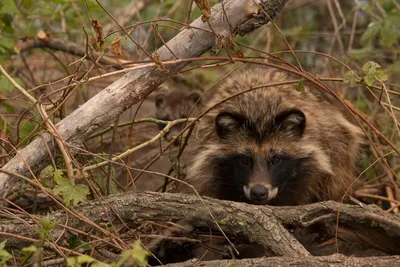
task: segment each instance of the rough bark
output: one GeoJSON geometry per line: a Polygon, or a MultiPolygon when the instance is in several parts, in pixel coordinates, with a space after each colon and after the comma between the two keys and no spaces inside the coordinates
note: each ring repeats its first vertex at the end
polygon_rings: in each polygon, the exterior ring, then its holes
{"type": "MultiPolygon", "coordinates": [[[[295,255],[307,257],[308,253],[304,248],[282,225],[294,225],[306,227],[319,223],[336,221],[338,211],[340,208],[339,227],[352,227],[352,229],[363,229],[362,234],[377,243],[384,243],[391,248],[391,252],[400,254],[400,217],[395,215],[387,214],[374,205],[354,205],[342,204],[332,201],[324,202],[301,206],[289,207],[258,206],[241,203],[206,198],[202,199],[193,195],[148,192],[133,194],[121,194],[109,197],[102,200],[89,202],[78,206],[73,210],[79,215],[88,219],[97,224],[105,223],[111,221],[114,226],[123,224],[132,228],[145,221],[165,221],[185,219],[194,227],[207,227],[218,229],[214,219],[209,215],[212,214],[219,225],[227,235],[240,235],[255,243],[261,244],[276,255],[291,256],[295,255]],[[374,237],[378,234],[383,240],[378,240],[374,237]]],[[[20,221],[10,221],[0,220],[0,232],[36,238],[32,227],[34,223],[28,220],[20,221]]],[[[68,215],[68,226],[88,232],[93,227],[73,216],[68,215]]],[[[66,222],[65,211],[58,211],[52,214],[52,221],[66,222]]],[[[21,247],[21,240],[9,239],[8,245],[21,247]]],[[[52,234],[56,237],[63,233],[61,227],[52,234]]]]}
{"type": "Polygon", "coordinates": [[[362,257],[364,258],[349,257],[339,254],[334,255],[321,257],[278,257],[260,258],[236,260],[221,260],[202,262],[196,260],[192,260],[180,263],[162,265],[166,267],[218,267],[235,266],[246,267],[269,266],[290,267],[294,266],[299,267],[315,267],[326,266],[333,267],[337,266],[344,267],[373,267],[400,266],[400,256],[380,257],[362,257]]]}
{"type": "MultiPolygon", "coordinates": [[[[87,137],[103,125],[135,104],[139,102],[173,74],[182,69],[189,62],[182,62],[166,66],[167,71],[161,71],[154,67],[150,67],[129,72],[99,93],[77,109],[56,125],[59,136],[72,147],[79,147],[87,137]]],[[[282,9],[287,0],[232,0],[214,5],[209,22],[218,38],[228,36],[231,32],[244,34],[259,27],[269,21],[261,15],[254,17],[259,11],[259,7],[255,2],[259,3],[272,19],[282,9]]],[[[191,58],[199,56],[216,45],[216,37],[207,24],[198,17],[187,29],[183,30],[175,37],[157,51],[161,60],[175,60],[175,55],[179,58],[191,58]]],[[[16,156],[7,163],[2,169],[9,173],[17,173],[27,176],[31,175],[31,169],[33,173],[47,164],[49,156],[54,150],[53,138],[49,133],[45,133],[35,139],[27,146],[18,152],[16,156]]],[[[26,184],[16,177],[3,172],[0,176],[0,196],[25,206],[32,202],[32,197],[27,196],[26,184]]]]}

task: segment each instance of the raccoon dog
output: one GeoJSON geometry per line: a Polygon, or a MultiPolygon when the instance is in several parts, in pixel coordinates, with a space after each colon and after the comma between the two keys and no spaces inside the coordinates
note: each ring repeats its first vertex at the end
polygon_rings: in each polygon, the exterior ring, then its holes
{"type": "MultiPolygon", "coordinates": [[[[170,87],[163,85],[158,90],[155,98],[155,102],[156,112],[155,117],[160,120],[171,121],[179,119],[187,118],[191,116],[195,116],[197,113],[197,108],[193,108],[194,104],[199,104],[198,101],[201,95],[200,91],[188,88],[178,88],[170,87]],[[193,113],[191,115],[190,113],[193,109],[193,113]]],[[[169,141],[180,132],[183,130],[184,124],[174,126],[169,132],[167,132],[164,136],[165,139],[169,141]]],[[[164,129],[165,124],[158,124],[160,130],[164,129]]]]}
{"type": "Polygon", "coordinates": [[[338,108],[316,89],[306,85],[304,90],[297,90],[298,83],[262,87],[266,85],[299,79],[284,72],[268,68],[254,68],[236,75],[222,85],[205,105],[205,109],[209,108],[225,99],[242,91],[261,86],[260,88],[233,97],[214,108],[201,119],[196,136],[198,140],[188,167],[188,179],[198,190],[200,194],[221,199],[246,202],[254,204],[289,205],[297,205],[326,200],[339,200],[354,180],[354,164],[362,137],[360,129],[348,121],[338,108]]]}

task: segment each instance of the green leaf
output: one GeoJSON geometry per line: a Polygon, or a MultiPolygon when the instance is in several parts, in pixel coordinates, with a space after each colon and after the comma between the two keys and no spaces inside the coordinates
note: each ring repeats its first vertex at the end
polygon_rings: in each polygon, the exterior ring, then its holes
{"type": "Polygon", "coordinates": [[[371,73],[375,71],[376,71],[377,68],[380,68],[380,65],[377,63],[373,61],[369,61],[363,65],[362,70],[367,73],[371,73]]]}
{"type": "Polygon", "coordinates": [[[2,107],[9,113],[11,113],[15,112],[15,110],[13,106],[7,103],[3,102],[1,102],[0,105],[2,107]]]}
{"type": "Polygon", "coordinates": [[[8,240],[5,240],[0,243],[0,265],[1,265],[5,264],[8,260],[12,258],[12,255],[5,250],[5,245],[7,241],[8,240]]]}
{"type": "Polygon", "coordinates": [[[372,84],[375,82],[375,78],[371,75],[366,75],[364,78],[365,81],[368,86],[374,85],[372,84]]]}
{"type": "Polygon", "coordinates": [[[20,138],[23,139],[29,135],[35,130],[37,123],[30,120],[24,119],[22,119],[20,123],[20,138]]]}
{"type": "Polygon", "coordinates": [[[39,175],[39,177],[40,179],[44,179],[50,177],[54,173],[54,169],[52,165],[49,165],[47,166],[43,169],[41,171],[39,175]]]}
{"type": "Polygon", "coordinates": [[[94,263],[90,266],[93,267],[109,267],[114,265],[111,265],[101,262],[98,261],[94,263]]]}
{"type": "Polygon", "coordinates": [[[93,258],[87,255],[81,255],[77,257],[68,257],[67,260],[67,266],[80,266],[83,264],[87,264],[93,267],[109,267],[110,265],[100,262],[93,258]]]}
{"type": "Polygon", "coordinates": [[[132,257],[139,266],[145,266],[147,263],[147,258],[150,253],[142,247],[140,240],[136,240],[133,245],[132,253],[132,257]]]}
{"type": "Polygon", "coordinates": [[[35,228],[34,229],[39,236],[42,243],[43,244],[49,239],[51,239],[51,235],[50,235],[52,231],[58,223],[57,221],[53,222],[51,217],[50,214],[47,214],[46,216],[40,219],[39,218],[40,228],[39,226],[35,228]]]}
{"type": "Polygon", "coordinates": [[[382,27],[382,23],[380,22],[371,22],[368,26],[368,27],[364,33],[361,38],[361,43],[365,43],[371,40],[378,35],[379,32],[382,27]]]}
{"type": "MultiPolygon", "coordinates": [[[[14,28],[12,24],[14,15],[7,13],[3,13],[5,14],[0,14],[0,30],[5,31],[3,32],[7,33],[11,35],[14,34],[14,28]]],[[[3,35],[0,41],[0,46],[3,46],[7,48],[11,49],[14,45],[15,40],[9,36],[5,36],[3,35]]]]}
{"type": "Polygon", "coordinates": [[[55,181],[58,184],[53,188],[54,193],[58,195],[62,195],[64,200],[65,204],[68,205],[71,203],[73,205],[77,204],[78,202],[82,202],[86,200],[86,196],[89,192],[89,190],[87,186],[83,184],[73,184],[67,179],[61,177],[55,181]]]}
{"type": "Polygon", "coordinates": [[[400,18],[399,14],[390,14],[384,19],[383,24],[383,26],[380,31],[380,43],[384,46],[390,48],[395,44],[399,37],[400,27],[400,18]]]}
{"type": "Polygon", "coordinates": [[[385,18],[385,22],[388,23],[394,27],[395,27],[399,28],[400,26],[400,20],[399,11],[398,11],[396,12],[395,12],[391,14],[390,14],[385,18]]]}
{"type": "Polygon", "coordinates": [[[78,248],[86,250],[90,250],[91,248],[90,243],[86,243],[82,241],[80,237],[71,233],[70,236],[67,241],[68,245],[70,249],[76,249],[78,248]]]}
{"type": "Polygon", "coordinates": [[[365,74],[364,79],[367,85],[371,86],[376,81],[383,82],[387,80],[388,78],[388,76],[381,70],[379,70],[380,66],[380,65],[375,62],[371,61],[365,63],[362,69],[365,74]]]}
{"type": "Polygon", "coordinates": [[[14,14],[18,12],[18,9],[15,4],[14,0],[2,0],[2,4],[1,6],[0,13],[9,13],[14,14]]]}
{"type": "Polygon", "coordinates": [[[84,263],[91,263],[95,261],[95,259],[87,255],[81,255],[77,257],[77,262],[81,264],[84,263]]]}
{"type": "Polygon", "coordinates": [[[67,266],[76,266],[77,264],[77,258],[75,257],[68,257],[67,260],[67,266]]]}
{"type": "Polygon", "coordinates": [[[380,31],[380,41],[382,45],[388,48],[391,48],[394,44],[397,41],[398,37],[397,29],[391,25],[387,23],[384,23],[384,25],[380,31]]]}
{"type": "Polygon", "coordinates": [[[373,53],[374,49],[371,44],[360,49],[353,49],[349,51],[349,57],[356,60],[362,60],[364,59],[373,53]]]}
{"type": "Polygon", "coordinates": [[[22,247],[22,252],[31,253],[33,253],[37,251],[37,247],[33,245],[31,245],[31,246],[23,248],[22,247]]]}
{"type": "Polygon", "coordinates": [[[304,84],[304,80],[302,77],[298,83],[296,90],[300,92],[305,92],[304,84]]]}
{"type": "Polygon", "coordinates": [[[349,84],[353,84],[360,81],[360,79],[354,71],[350,70],[351,71],[346,72],[343,80],[345,82],[343,83],[349,84]]]}
{"type": "Polygon", "coordinates": [[[63,171],[59,169],[58,169],[54,171],[53,176],[55,182],[59,181],[59,180],[63,179],[63,171]]]}
{"type": "Polygon", "coordinates": [[[128,250],[124,250],[121,254],[121,258],[116,265],[116,266],[120,266],[124,263],[130,258],[134,259],[137,265],[140,266],[146,266],[147,264],[147,258],[150,254],[147,250],[142,247],[141,242],[140,240],[136,240],[132,245],[132,249],[128,250]]]}
{"type": "Polygon", "coordinates": [[[388,80],[388,76],[381,70],[377,70],[374,75],[375,79],[380,82],[384,82],[384,81],[388,80]]]}
{"type": "Polygon", "coordinates": [[[14,88],[14,87],[4,75],[0,75],[0,93],[1,91],[6,92],[12,92],[14,88]]]}

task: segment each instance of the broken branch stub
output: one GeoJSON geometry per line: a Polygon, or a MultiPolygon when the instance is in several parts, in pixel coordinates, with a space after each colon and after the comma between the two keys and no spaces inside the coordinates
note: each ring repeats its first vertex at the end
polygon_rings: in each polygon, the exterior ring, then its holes
{"type": "MultiPolygon", "coordinates": [[[[145,65],[147,67],[131,71],[107,87],[74,111],[56,125],[58,134],[71,148],[80,147],[85,139],[103,125],[135,104],[139,102],[166,80],[190,62],[181,62],[165,66],[167,71],[162,71],[156,68],[153,63],[145,65]]],[[[242,35],[259,27],[269,21],[261,16],[254,17],[255,14],[262,14],[259,10],[260,5],[272,19],[282,8],[288,0],[231,0],[215,5],[211,10],[211,15],[207,24],[199,18],[182,31],[165,45],[156,51],[161,61],[173,60],[177,57],[181,59],[198,57],[215,45],[216,37],[227,36],[237,30],[242,35]],[[240,28],[242,24],[247,26],[244,28],[240,28]]],[[[48,133],[44,133],[18,152],[2,169],[9,173],[18,173],[28,177],[48,164],[49,154],[54,152],[53,137],[48,133]]],[[[26,184],[20,179],[3,171],[0,175],[0,196],[9,199],[22,206],[28,206],[34,198],[27,193],[26,184]]]]}

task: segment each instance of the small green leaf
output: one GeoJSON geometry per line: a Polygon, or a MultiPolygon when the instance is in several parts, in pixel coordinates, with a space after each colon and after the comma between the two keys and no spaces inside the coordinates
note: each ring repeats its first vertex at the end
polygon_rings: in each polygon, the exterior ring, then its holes
{"type": "Polygon", "coordinates": [[[380,31],[380,41],[382,45],[388,48],[391,48],[397,40],[398,38],[398,33],[396,28],[389,24],[385,23],[384,24],[384,25],[380,31]]]}
{"type": "MultiPolygon", "coordinates": [[[[6,48],[2,51],[4,52],[8,52],[9,54],[11,49],[12,50],[15,44],[15,40],[6,36],[0,39],[0,45],[2,48],[6,48]]],[[[9,31],[8,28],[4,28],[5,31],[9,31]]],[[[0,29],[1,31],[1,26],[0,29]]],[[[11,32],[10,34],[12,34],[11,32]]]]}
{"type": "Polygon", "coordinates": [[[37,251],[37,247],[33,245],[31,245],[31,246],[23,248],[22,251],[23,252],[29,253],[33,253],[37,251]]]}
{"type": "Polygon", "coordinates": [[[0,266],[5,264],[8,260],[12,258],[12,255],[8,252],[5,250],[5,245],[7,241],[8,240],[5,240],[0,243],[0,266]]]}
{"type": "Polygon", "coordinates": [[[15,4],[14,0],[2,0],[3,2],[0,11],[0,13],[7,13],[14,14],[18,12],[19,12],[18,9],[15,4]]]}
{"type": "Polygon", "coordinates": [[[343,80],[345,82],[343,83],[349,84],[353,84],[360,81],[360,79],[354,71],[350,70],[351,71],[346,72],[343,80]]]}
{"type": "Polygon", "coordinates": [[[64,200],[65,204],[68,205],[71,203],[73,205],[77,204],[78,202],[82,202],[86,200],[86,196],[89,192],[89,190],[87,186],[83,184],[73,184],[68,180],[64,178],[60,178],[56,180],[57,185],[53,188],[54,193],[58,195],[62,195],[64,200]]]}
{"type": "Polygon", "coordinates": [[[365,81],[368,86],[374,85],[372,84],[375,82],[375,78],[371,75],[366,75],[364,78],[365,81]]]}
{"type": "Polygon", "coordinates": [[[13,106],[7,103],[3,102],[1,103],[0,104],[1,108],[2,107],[9,113],[15,112],[15,110],[13,106]]]}
{"type": "Polygon", "coordinates": [[[63,178],[63,174],[62,170],[58,169],[54,171],[53,176],[55,182],[56,182],[61,179],[63,178]]]}
{"type": "Polygon", "coordinates": [[[349,52],[349,57],[352,59],[358,60],[362,60],[370,55],[374,52],[374,47],[373,49],[372,45],[368,45],[360,49],[351,49],[349,52]]]}
{"type": "Polygon", "coordinates": [[[56,220],[56,222],[52,222],[52,219],[49,213],[46,216],[40,219],[39,218],[39,222],[41,227],[38,227],[34,228],[34,229],[39,236],[42,243],[43,245],[47,240],[51,239],[51,235],[50,235],[52,231],[58,223],[56,220]]]}
{"type": "Polygon", "coordinates": [[[77,262],[81,264],[84,263],[91,263],[95,261],[95,259],[87,255],[81,255],[77,257],[77,262]]]}
{"type": "Polygon", "coordinates": [[[382,27],[382,23],[380,22],[371,22],[368,26],[368,27],[364,33],[361,38],[361,43],[365,43],[371,40],[378,35],[379,32],[382,27]]]}
{"type": "Polygon", "coordinates": [[[124,250],[121,254],[121,260],[116,265],[120,264],[119,266],[123,264],[125,262],[130,258],[134,259],[137,265],[142,266],[146,266],[147,264],[147,258],[150,253],[142,247],[141,242],[140,240],[136,240],[132,245],[132,249],[128,250],[124,250]]]}
{"type": "Polygon", "coordinates": [[[383,22],[383,25],[380,31],[380,43],[384,46],[390,48],[395,44],[399,37],[400,25],[400,18],[399,14],[388,14],[390,15],[386,16],[383,22]]]}
{"type": "Polygon", "coordinates": [[[105,264],[107,263],[99,262],[98,261],[94,263],[90,266],[93,267],[110,267],[114,265],[105,264]]]}
{"type": "Polygon", "coordinates": [[[68,257],[67,260],[67,266],[76,266],[77,262],[77,258],[75,257],[68,257]]]}
{"type": "Polygon", "coordinates": [[[49,165],[47,166],[43,169],[40,171],[39,177],[40,179],[44,179],[50,177],[54,173],[54,169],[52,165],[49,165]]]}
{"type": "Polygon", "coordinates": [[[304,80],[302,77],[298,83],[296,90],[300,92],[305,92],[304,84],[304,80]]]}
{"type": "Polygon", "coordinates": [[[363,71],[368,73],[373,72],[378,68],[380,68],[380,65],[377,63],[373,61],[369,61],[363,65],[362,69],[363,71]]]}
{"type": "Polygon", "coordinates": [[[67,241],[69,248],[74,249],[78,248],[88,250],[92,249],[91,248],[90,243],[86,243],[82,241],[80,237],[71,233],[70,236],[67,241]]]}
{"type": "Polygon", "coordinates": [[[388,76],[381,70],[377,70],[375,74],[375,76],[376,80],[380,82],[384,82],[384,81],[388,80],[388,76]]]}
{"type": "Polygon", "coordinates": [[[14,88],[14,87],[8,80],[4,75],[0,75],[0,93],[1,91],[6,92],[12,92],[14,88]]]}
{"type": "Polygon", "coordinates": [[[136,240],[133,245],[132,256],[133,258],[139,266],[145,266],[147,263],[147,258],[149,254],[150,256],[149,252],[142,247],[140,240],[136,240]]]}
{"type": "Polygon", "coordinates": [[[371,61],[365,63],[362,69],[365,74],[364,79],[367,85],[371,86],[376,81],[383,82],[387,80],[388,78],[388,76],[381,70],[379,70],[380,66],[380,65],[375,62],[371,61]]]}

